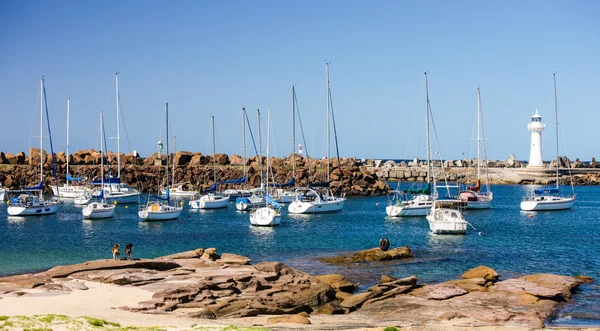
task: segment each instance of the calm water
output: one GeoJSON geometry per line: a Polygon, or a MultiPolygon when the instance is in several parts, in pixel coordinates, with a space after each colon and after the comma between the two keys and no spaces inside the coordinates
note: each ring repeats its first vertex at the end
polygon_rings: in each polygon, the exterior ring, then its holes
{"type": "MultiPolygon", "coordinates": [[[[218,252],[227,252],[249,256],[255,262],[276,260],[312,274],[342,273],[365,288],[376,283],[382,273],[398,277],[415,275],[423,282],[434,282],[457,278],[467,269],[480,265],[492,266],[504,278],[530,273],[548,272],[569,275],[584,274],[600,280],[600,187],[577,187],[576,191],[578,195],[576,207],[570,211],[541,212],[530,214],[519,211],[519,203],[526,190],[533,187],[511,186],[496,186],[491,188],[494,193],[494,208],[486,211],[465,211],[464,215],[477,230],[470,229],[466,236],[430,236],[426,218],[389,218],[385,216],[386,197],[360,198],[348,199],[343,213],[309,216],[284,215],[279,228],[250,228],[248,214],[236,211],[233,204],[223,210],[192,212],[185,209],[180,220],[155,223],[138,222],[136,206],[117,206],[117,216],[111,220],[82,221],[81,209],[66,202],[60,214],[43,217],[8,217],[5,204],[0,203],[0,275],[46,269],[59,264],[71,264],[95,259],[110,258],[112,245],[119,242],[123,248],[129,242],[134,243],[134,257],[150,258],[197,248],[216,247],[218,252]],[[375,247],[381,237],[388,237],[392,246],[409,245],[416,258],[409,261],[340,267],[322,264],[315,258],[375,247]]],[[[584,285],[574,298],[575,303],[566,305],[556,314],[553,323],[580,324],[600,324],[600,284],[584,285]]]]}

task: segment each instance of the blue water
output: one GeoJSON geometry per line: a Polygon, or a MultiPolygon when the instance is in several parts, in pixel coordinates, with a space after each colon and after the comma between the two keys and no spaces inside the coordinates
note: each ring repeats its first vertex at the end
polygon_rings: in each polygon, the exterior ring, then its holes
{"type": "MultiPolygon", "coordinates": [[[[80,208],[66,202],[60,214],[42,217],[8,217],[5,204],[0,203],[0,275],[47,269],[58,264],[71,264],[95,259],[110,258],[112,244],[134,243],[134,257],[151,258],[197,248],[216,247],[218,251],[247,255],[255,262],[276,260],[312,274],[342,273],[365,288],[378,282],[380,275],[385,274],[400,277],[415,275],[424,283],[435,282],[458,278],[465,270],[480,265],[492,266],[503,278],[546,272],[575,276],[581,273],[600,280],[600,187],[576,187],[577,203],[574,209],[566,211],[524,213],[519,210],[519,201],[531,187],[515,186],[493,186],[494,209],[478,211],[464,211],[465,217],[477,230],[470,229],[466,236],[430,236],[426,218],[389,218],[385,216],[386,197],[349,198],[342,213],[310,216],[284,214],[281,225],[277,228],[257,228],[249,226],[249,214],[236,211],[233,205],[223,210],[192,212],[185,209],[180,220],[152,223],[138,222],[136,206],[117,206],[117,216],[111,220],[83,221],[80,208]],[[381,236],[389,238],[392,246],[409,245],[416,258],[406,261],[351,265],[347,267],[333,266],[319,262],[316,258],[376,247],[381,236]]],[[[600,324],[600,284],[583,285],[573,298],[575,303],[563,305],[551,322],[569,324],[600,324]]]]}

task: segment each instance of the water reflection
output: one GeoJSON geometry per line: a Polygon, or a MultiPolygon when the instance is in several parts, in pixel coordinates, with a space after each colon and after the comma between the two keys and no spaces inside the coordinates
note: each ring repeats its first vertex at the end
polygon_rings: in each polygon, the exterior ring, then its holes
{"type": "Polygon", "coordinates": [[[164,229],[163,228],[163,223],[161,222],[147,222],[141,221],[139,222],[138,223],[138,229],[146,231],[153,233],[162,233],[164,229]]]}

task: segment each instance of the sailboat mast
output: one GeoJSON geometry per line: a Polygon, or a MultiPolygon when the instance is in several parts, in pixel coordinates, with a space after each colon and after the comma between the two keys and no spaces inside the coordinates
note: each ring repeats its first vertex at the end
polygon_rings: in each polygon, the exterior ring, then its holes
{"type": "Polygon", "coordinates": [[[214,114],[211,118],[212,137],[213,143],[213,181],[216,186],[217,181],[216,180],[216,151],[214,123],[214,114]]]}
{"type": "Polygon", "coordinates": [[[246,162],[246,156],[247,158],[246,151],[246,112],[244,106],[242,109],[242,115],[243,143],[243,178],[246,178],[247,173],[246,162]]]}
{"type": "MultiPolygon", "coordinates": [[[[41,76],[40,85],[40,152],[40,182],[43,183],[43,166],[44,162],[43,157],[43,112],[44,90],[44,76],[41,76]]],[[[43,191],[44,190],[40,191],[40,198],[42,197],[43,191]]]]}
{"type": "MultiPolygon", "coordinates": [[[[69,174],[69,136],[70,128],[69,130],[70,118],[70,98],[68,98],[67,103],[67,132],[66,155],[66,173],[69,174]]],[[[68,187],[69,182],[68,178],[68,176],[66,182],[68,187]]]]}
{"type": "Polygon", "coordinates": [[[430,139],[429,116],[429,108],[428,87],[427,72],[424,72],[425,77],[426,93],[426,146],[427,152],[426,150],[427,164],[427,183],[430,183],[431,173],[431,149],[430,145],[431,145],[430,139]]]}
{"type": "Polygon", "coordinates": [[[326,70],[327,92],[327,181],[329,184],[330,180],[330,100],[329,79],[329,63],[326,63],[326,70]]]}
{"type": "Polygon", "coordinates": [[[267,132],[266,153],[266,168],[267,166],[266,175],[266,191],[267,195],[269,193],[268,189],[269,185],[269,172],[270,168],[269,157],[270,132],[271,110],[270,105],[268,107],[267,121],[268,119],[267,126],[267,132]]]}
{"type": "MultiPolygon", "coordinates": [[[[172,164],[172,177],[173,175],[172,182],[173,186],[175,183],[175,163],[176,159],[174,156],[172,164]]],[[[176,142],[176,136],[174,136],[174,150],[177,151],[176,142]]],[[[168,167],[168,164],[167,165],[168,167]]]]}
{"type": "Polygon", "coordinates": [[[103,117],[103,113],[101,110],[100,115],[100,121],[102,133],[101,134],[101,187],[103,187],[104,181],[103,183],[104,173],[104,130],[103,117]]]}
{"type": "Polygon", "coordinates": [[[260,110],[258,109],[257,108],[258,126],[259,146],[259,154],[258,158],[259,168],[261,179],[261,185],[263,181],[262,159],[262,144],[261,129],[260,110]]]}
{"type": "Polygon", "coordinates": [[[295,101],[294,103],[295,97],[295,89],[293,85],[292,86],[292,137],[292,179],[296,180],[295,179],[295,101]]]}
{"type": "Polygon", "coordinates": [[[169,134],[168,136],[169,128],[169,124],[168,119],[169,121],[168,110],[168,103],[166,103],[166,152],[167,150],[166,157],[166,183],[166,189],[168,193],[169,185],[169,134]]]}
{"type": "Polygon", "coordinates": [[[557,98],[556,77],[556,73],[553,73],[554,90],[555,112],[555,118],[556,140],[556,186],[558,190],[559,188],[559,164],[560,166],[559,160],[558,143],[559,145],[558,133],[559,135],[558,128],[558,113],[557,98]]]}
{"type": "Polygon", "coordinates": [[[480,144],[481,140],[480,136],[481,126],[481,106],[480,93],[480,89],[478,86],[477,91],[477,97],[478,111],[477,124],[478,128],[477,133],[477,157],[478,161],[477,166],[477,178],[479,181],[480,177],[480,164],[481,160],[480,155],[480,144]]]}
{"type": "Polygon", "coordinates": [[[119,72],[115,72],[116,100],[117,122],[117,149],[118,171],[118,176],[116,177],[120,178],[121,171],[120,144],[120,122],[119,95],[118,80],[118,76],[119,72]]]}

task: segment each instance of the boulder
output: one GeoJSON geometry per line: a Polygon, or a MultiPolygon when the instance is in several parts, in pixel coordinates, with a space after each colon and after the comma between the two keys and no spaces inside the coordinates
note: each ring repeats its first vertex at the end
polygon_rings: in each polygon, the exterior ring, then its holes
{"type": "Polygon", "coordinates": [[[344,292],[351,293],[358,289],[358,285],[354,283],[347,280],[343,275],[337,274],[328,274],[324,275],[320,275],[313,277],[322,282],[329,284],[333,289],[344,292]]]}
{"type": "Polygon", "coordinates": [[[532,275],[524,276],[519,279],[522,279],[531,282],[543,287],[553,289],[559,291],[561,296],[568,298],[571,296],[571,290],[576,287],[585,283],[582,279],[575,277],[564,276],[552,274],[534,274],[532,275]]]}
{"type": "Polygon", "coordinates": [[[216,163],[219,165],[227,165],[231,162],[229,162],[229,158],[227,154],[224,154],[220,153],[222,154],[216,154],[216,163]]]}
{"type": "Polygon", "coordinates": [[[340,314],[344,314],[345,312],[344,308],[341,307],[339,303],[335,302],[330,302],[323,305],[318,309],[318,313],[329,315],[340,314]]]}
{"type": "Polygon", "coordinates": [[[221,258],[220,257],[217,253],[216,248],[207,248],[204,252],[202,256],[203,259],[206,259],[214,261],[215,261],[221,258]]]}
{"type": "Polygon", "coordinates": [[[471,269],[467,271],[461,275],[461,278],[465,279],[476,278],[483,278],[487,281],[489,281],[494,282],[498,280],[499,276],[499,274],[493,269],[483,265],[471,269]]]}
{"type": "Polygon", "coordinates": [[[160,257],[159,259],[174,259],[172,260],[181,259],[201,258],[204,253],[204,249],[203,248],[199,248],[197,249],[188,251],[174,254],[160,257]]]}
{"type": "Polygon", "coordinates": [[[396,248],[383,251],[379,248],[374,248],[362,251],[360,251],[348,256],[343,256],[328,258],[321,258],[320,260],[323,262],[335,264],[344,264],[364,262],[375,261],[384,261],[402,259],[413,257],[410,249],[406,246],[396,248]]]}
{"type": "Polygon", "coordinates": [[[9,162],[4,153],[0,151],[0,164],[9,164],[9,162]]]}
{"type": "Polygon", "coordinates": [[[240,156],[234,154],[229,157],[229,163],[232,165],[238,165],[243,166],[244,164],[244,159],[240,156]]]}
{"type": "Polygon", "coordinates": [[[562,295],[561,289],[544,287],[532,282],[526,280],[522,278],[515,279],[510,279],[496,283],[489,290],[495,292],[499,291],[512,292],[522,293],[524,292],[537,297],[549,299],[557,296],[562,295]]]}
{"type": "Polygon", "coordinates": [[[378,294],[374,292],[368,291],[369,292],[364,292],[353,295],[349,297],[340,303],[340,307],[352,310],[356,308],[361,306],[364,302],[378,295],[378,294]]]}
{"type": "Polygon", "coordinates": [[[223,253],[220,258],[220,262],[227,264],[235,264],[246,265],[250,264],[251,260],[250,258],[243,256],[234,254],[224,253],[223,253]]]}
{"type": "Polygon", "coordinates": [[[184,151],[180,151],[176,153],[174,158],[174,162],[176,166],[184,166],[189,164],[194,154],[191,152],[184,151]]]}
{"type": "Polygon", "coordinates": [[[445,284],[453,284],[463,289],[464,290],[469,292],[474,291],[484,291],[488,289],[485,286],[487,282],[484,278],[470,278],[468,279],[463,279],[451,280],[444,283],[445,284]]]}

